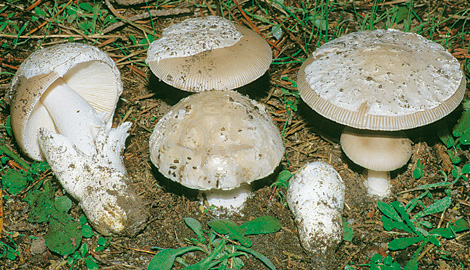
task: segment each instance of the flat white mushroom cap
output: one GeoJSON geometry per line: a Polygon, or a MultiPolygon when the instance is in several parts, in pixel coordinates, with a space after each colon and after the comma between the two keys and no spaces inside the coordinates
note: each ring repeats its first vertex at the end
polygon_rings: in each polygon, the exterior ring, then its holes
{"type": "Polygon", "coordinates": [[[278,128],[274,125],[270,116],[266,111],[264,106],[234,91],[206,91],[187,97],[172,107],[170,111],[158,121],[150,138],[150,150],[151,160],[163,175],[168,178],[190,188],[203,190],[216,189],[234,189],[242,184],[266,177],[277,167],[284,153],[284,147],[278,128]]]}
{"type": "Polygon", "coordinates": [[[320,161],[307,164],[300,169],[290,180],[286,198],[289,206],[294,215],[298,229],[302,246],[307,250],[315,254],[324,254],[325,252],[333,250],[342,239],[342,213],[344,206],[345,187],[343,181],[337,171],[330,164],[320,161]]]}
{"type": "Polygon", "coordinates": [[[33,159],[42,160],[37,139],[37,131],[40,126],[52,131],[56,130],[54,123],[45,107],[39,101],[41,97],[47,90],[52,91],[49,87],[59,78],[63,79],[66,84],[82,96],[99,114],[104,114],[106,122],[112,118],[119,96],[122,91],[122,84],[119,71],[114,62],[107,54],[95,47],[88,45],[76,43],[68,43],[49,47],[34,52],[23,62],[12,80],[12,87],[10,92],[11,118],[13,131],[21,149],[33,159]]]}
{"type": "Polygon", "coordinates": [[[306,103],[321,115],[339,123],[359,129],[384,130],[388,131],[415,128],[438,120],[454,110],[462,100],[466,85],[464,75],[457,60],[440,45],[419,35],[390,29],[351,33],[331,41],[318,48],[303,64],[298,74],[299,92],[306,103]]]}
{"type": "Polygon", "coordinates": [[[251,30],[241,25],[236,25],[222,17],[208,16],[209,17],[189,19],[171,26],[163,31],[162,38],[155,41],[149,46],[148,55],[146,61],[154,74],[165,83],[182,90],[193,92],[212,90],[228,90],[237,88],[256,80],[264,74],[270,66],[272,59],[271,48],[263,38],[251,30]]]}

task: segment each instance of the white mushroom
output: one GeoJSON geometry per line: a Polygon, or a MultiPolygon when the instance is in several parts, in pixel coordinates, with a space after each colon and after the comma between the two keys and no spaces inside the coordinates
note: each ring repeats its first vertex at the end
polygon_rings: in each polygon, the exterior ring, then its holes
{"type": "Polygon", "coordinates": [[[304,248],[318,258],[317,269],[330,269],[328,263],[334,258],[334,252],[338,245],[342,240],[343,229],[342,214],[344,206],[345,187],[343,181],[338,173],[330,164],[320,161],[307,164],[294,174],[289,183],[286,197],[289,207],[294,215],[300,238],[301,243],[304,248]]]}
{"type": "Polygon", "coordinates": [[[224,18],[215,16],[210,16],[202,18],[192,18],[164,29],[161,38],[155,41],[149,46],[148,55],[146,61],[154,74],[166,83],[176,88],[193,92],[212,90],[227,90],[237,88],[256,80],[268,70],[272,60],[272,53],[270,47],[264,39],[252,30],[240,25],[236,25],[224,18]]]}
{"type": "Polygon", "coordinates": [[[12,81],[11,98],[11,118],[14,134],[21,149],[32,158],[36,160],[46,160],[63,187],[78,201],[94,228],[104,235],[115,234],[136,234],[145,224],[147,213],[140,198],[129,185],[129,180],[121,156],[131,123],[126,123],[116,128],[111,128],[112,117],[122,88],[120,74],[112,59],[95,47],[83,44],[70,43],[53,46],[34,52],[22,64],[12,81]]]}
{"type": "MultiPolygon", "coordinates": [[[[367,132],[361,131],[354,136],[374,137],[377,145],[386,142],[377,142],[384,132],[375,133],[375,131],[386,131],[393,132],[385,137],[401,137],[395,132],[429,124],[442,118],[455,109],[462,100],[466,86],[465,77],[457,60],[440,45],[414,33],[406,33],[391,29],[351,33],[331,41],[318,48],[304,63],[299,71],[297,83],[301,97],[306,103],[321,115],[334,121],[352,128],[347,130],[350,137],[353,131],[367,130],[367,132]]],[[[371,195],[383,197],[388,195],[388,179],[385,179],[382,187],[372,187],[371,181],[367,183],[371,195]]],[[[410,149],[411,145],[408,140],[398,139],[404,148],[410,149]]],[[[407,154],[400,166],[405,165],[412,151],[406,150],[407,154]]],[[[348,157],[357,162],[350,150],[345,150],[348,157]]],[[[369,162],[357,163],[364,167],[369,162]]],[[[345,135],[341,140],[346,142],[345,135]]]]}
{"type": "Polygon", "coordinates": [[[206,191],[207,198],[210,203],[229,208],[234,211],[244,203],[250,189],[248,183],[265,177],[271,174],[278,165],[284,153],[283,143],[278,130],[265,110],[264,106],[236,92],[230,91],[207,91],[192,95],[182,100],[158,121],[150,138],[150,150],[152,162],[164,176],[189,188],[206,191]]]}

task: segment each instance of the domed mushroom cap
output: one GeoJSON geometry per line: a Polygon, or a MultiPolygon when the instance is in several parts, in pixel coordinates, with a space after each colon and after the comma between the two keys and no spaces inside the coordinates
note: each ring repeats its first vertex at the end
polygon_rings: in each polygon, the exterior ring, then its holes
{"type": "Polygon", "coordinates": [[[38,160],[42,160],[37,139],[37,131],[40,126],[52,131],[56,130],[54,123],[47,110],[40,101],[41,96],[47,91],[52,91],[51,85],[60,78],[71,88],[77,92],[95,109],[97,113],[104,114],[106,121],[112,118],[119,96],[122,91],[122,84],[119,71],[114,62],[107,54],[95,47],[88,45],[76,43],[68,43],[49,47],[37,51],[30,55],[21,65],[13,79],[10,94],[12,128],[20,148],[32,158],[38,160]]]}
{"type": "Polygon", "coordinates": [[[376,30],[352,33],[333,40],[320,47],[304,63],[299,71],[297,81],[300,95],[306,103],[321,115],[339,123],[359,129],[382,130],[390,131],[414,128],[431,123],[445,116],[457,107],[462,100],[465,90],[465,77],[457,60],[440,45],[414,33],[406,33],[395,30],[376,30]]]}
{"type": "Polygon", "coordinates": [[[264,106],[234,91],[206,91],[188,97],[180,101],[165,115],[158,121],[150,138],[150,150],[151,160],[163,175],[168,178],[190,188],[203,190],[214,189],[234,189],[242,184],[266,177],[277,167],[284,153],[284,147],[279,131],[272,121],[264,106]]]}
{"type": "Polygon", "coordinates": [[[146,61],[155,75],[166,83],[176,88],[192,92],[211,90],[226,90],[238,88],[259,78],[267,71],[272,60],[272,53],[270,47],[264,39],[256,33],[245,27],[233,23],[221,17],[213,16],[209,17],[188,19],[178,24],[172,25],[164,30],[160,39],[155,41],[150,45],[146,61]]]}

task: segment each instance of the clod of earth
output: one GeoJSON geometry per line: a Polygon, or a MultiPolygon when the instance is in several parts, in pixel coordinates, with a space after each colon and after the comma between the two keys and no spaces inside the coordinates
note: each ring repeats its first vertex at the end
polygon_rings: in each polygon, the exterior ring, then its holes
{"type": "Polygon", "coordinates": [[[92,46],[75,43],[69,43],[49,47],[35,52],[24,61],[13,79],[10,95],[11,101],[11,122],[15,137],[20,147],[27,155],[36,160],[46,160],[62,185],[80,204],[94,228],[104,235],[115,234],[134,234],[141,230],[147,219],[147,213],[139,196],[132,190],[122,159],[121,154],[131,123],[125,123],[116,128],[112,128],[112,118],[122,87],[120,74],[113,60],[103,52],[92,46]]]}
{"type": "MultiPolygon", "coordinates": [[[[361,162],[345,148],[347,137],[360,136],[367,138],[374,138],[376,144],[381,144],[380,139],[384,134],[387,141],[392,137],[396,138],[398,144],[411,144],[397,131],[415,128],[432,123],[446,116],[460,104],[466,88],[466,81],[458,61],[440,45],[417,34],[390,29],[351,33],[331,41],[318,48],[304,63],[298,73],[297,81],[300,95],[305,102],[322,116],[349,127],[341,139],[346,155],[354,162],[371,170],[365,184],[368,188],[370,195],[381,198],[389,195],[389,171],[397,169],[404,165],[411,154],[410,150],[405,162],[397,162],[395,167],[379,170],[373,166],[369,167],[366,162],[361,162]]],[[[411,145],[396,148],[409,149],[411,145]]]]}

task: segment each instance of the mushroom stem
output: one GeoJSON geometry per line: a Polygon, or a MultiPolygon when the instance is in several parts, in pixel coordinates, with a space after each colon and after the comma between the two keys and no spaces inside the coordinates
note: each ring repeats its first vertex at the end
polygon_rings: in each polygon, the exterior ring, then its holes
{"type": "Polygon", "coordinates": [[[364,184],[367,188],[370,195],[375,196],[379,198],[384,198],[390,195],[390,182],[389,184],[390,177],[390,173],[387,171],[378,171],[367,169],[366,170],[365,175],[366,177],[366,181],[365,179],[364,184]]]}
{"type": "Polygon", "coordinates": [[[242,208],[246,200],[252,192],[251,185],[245,184],[237,188],[230,190],[220,190],[216,189],[200,192],[205,195],[208,203],[218,208],[224,207],[231,212],[234,212],[242,208]]]}
{"type": "Polygon", "coordinates": [[[61,77],[51,85],[47,91],[41,98],[41,102],[46,108],[53,120],[56,128],[58,132],[68,138],[84,153],[90,156],[96,153],[96,148],[94,139],[100,128],[105,125],[104,115],[98,114],[92,106],[79,94],[67,85],[61,77]]]}

